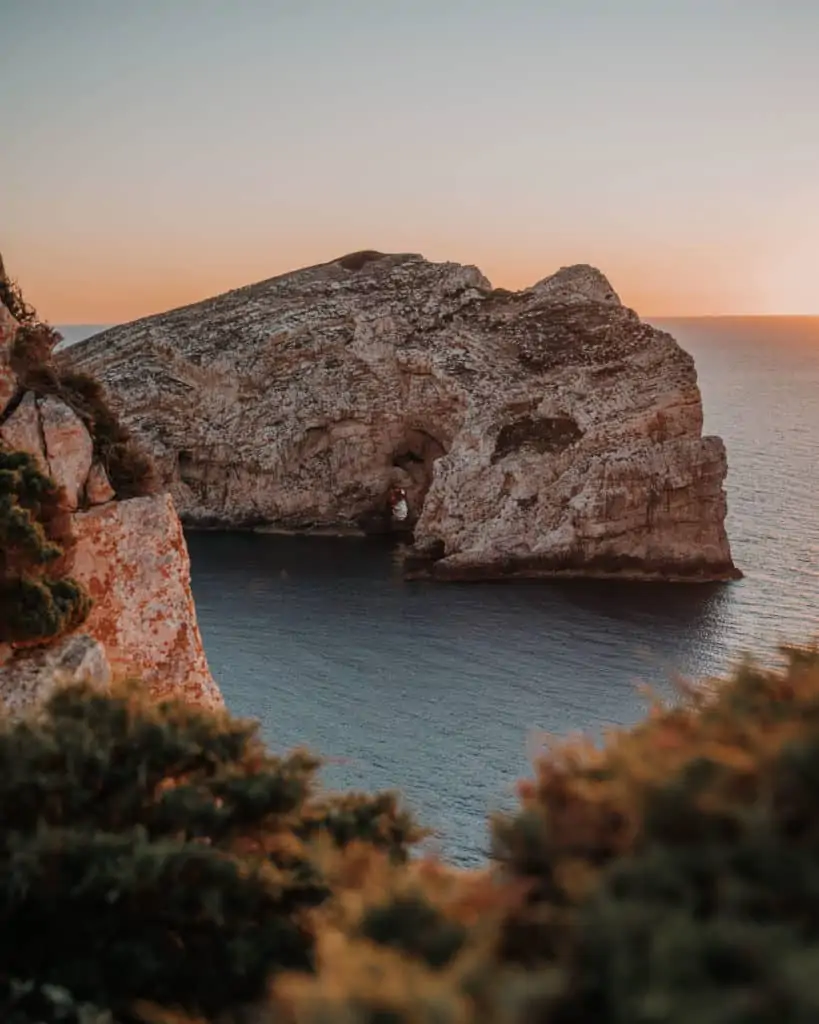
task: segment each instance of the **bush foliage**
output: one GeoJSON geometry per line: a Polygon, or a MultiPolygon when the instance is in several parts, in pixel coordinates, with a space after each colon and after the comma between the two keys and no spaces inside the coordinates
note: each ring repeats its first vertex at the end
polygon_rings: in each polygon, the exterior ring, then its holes
{"type": "Polygon", "coordinates": [[[35,461],[29,454],[18,452],[9,453],[0,450],[0,643],[36,643],[51,639],[76,627],[85,619],[90,608],[89,598],[79,584],[66,574],[74,544],[70,517],[64,506],[62,489],[39,470],[35,461]]]}
{"type": "Polygon", "coordinates": [[[782,671],[745,664],[726,682],[691,690],[675,707],[658,707],[636,728],[613,732],[602,747],[576,742],[559,745],[538,762],[535,779],[520,783],[520,810],[492,821],[494,859],[482,871],[461,871],[407,855],[420,833],[392,795],[330,797],[315,788],[316,760],[302,752],[278,759],[265,752],[254,726],[171,703],[147,706],[132,689],[108,698],[77,689],[56,695],[40,720],[5,726],[0,735],[0,806],[3,868],[0,872],[0,992],[6,992],[6,1020],[77,1020],[108,1012],[111,1021],[251,1021],[255,1024],[632,1024],[646,1022],[736,1024],[815,1020],[819,1009],[819,654],[791,648],[782,671]]]}
{"type": "Polygon", "coordinates": [[[5,724],[0,733],[0,972],[8,1003],[3,1021],[15,999],[42,1002],[53,989],[68,992],[73,1006],[85,1003],[126,1019],[139,1002],[213,1015],[260,997],[271,974],[283,969],[312,970],[315,933],[308,912],[329,897],[328,881],[311,849],[337,850],[360,838],[391,863],[401,863],[419,832],[391,795],[350,797],[337,802],[314,791],[317,760],[301,751],[280,759],[265,752],[254,725],[173,703],[148,704],[133,687],[109,697],[81,687],[58,692],[37,720],[5,724]]]}
{"type": "Polygon", "coordinates": [[[4,305],[19,324],[28,324],[34,321],[36,317],[35,311],[24,299],[18,283],[7,276],[1,255],[0,257],[0,302],[4,305]]]}

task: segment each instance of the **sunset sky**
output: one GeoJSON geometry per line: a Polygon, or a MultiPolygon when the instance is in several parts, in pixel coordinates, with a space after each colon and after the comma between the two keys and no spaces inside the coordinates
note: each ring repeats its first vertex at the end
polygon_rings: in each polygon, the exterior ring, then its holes
{"type": "Polygon", "coordinates": [[[362,248],[419,252],[433,259],[477,264],[496,286],[523,287],[572,262],[590,262],[603,269],[626,302],[646,316],[735,313],[819,313],[819,0],[315,0],[0,0],[0,252],[40,314],[55,323],[106,323],[128,320],[362,248]]]}

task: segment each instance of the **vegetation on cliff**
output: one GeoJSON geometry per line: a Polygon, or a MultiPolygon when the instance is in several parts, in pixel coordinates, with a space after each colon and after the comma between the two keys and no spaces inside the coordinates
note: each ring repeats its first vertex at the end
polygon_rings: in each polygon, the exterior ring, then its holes
{"type": "Polygon", "coordinates": [[[3,1020],[246,1021],[303,1024],[470,1024],[680,1022],[702,1019],[719,1024],[814,1019],[819,1007],[819,868],[819,651],[791,649],[781,671],[745,663],[725,682],[693,689],[675,707],[658,707],[636,728],[613,732],[602,747],[576,742],[560,745],[539,761],[535,778],[520,784],[520,810],[492,821],[493,861],[482,871],[466,872],[406,856],[420,833],[392,795],[329,797],[315,786],[316,760],[304,753],[272,758],[251,725],[171,703],[149,706],[131,689],[106,698],[80,689],[56,695],[39,719],[0,729],[0,974],[3,1020]]]}
{"type": "Polygon", "coordinates": [[[61,340],[61,334],[39,318],[34,308],[26,302],[18,285],[6,275],[0,258],[0,299],[19,325],[11,348],[10,363],[18,381],[18,396],[10,404],[10,412],[27,390],[40,396],[51,395],[60,399],[82,419],[93,441],[95,456],[105,469],[117,497],[126,498],[141,496],[157,492],[158,483],[153,463],[110,407],[100,384],[89,375],[63,370],[53,356],[55,347],[61,340]]]}
{"type": "MultiPolygon", "coordinates": [[[[0,441],[0,644],[33,645],[52,640],[82,624],[92,604],[86,592],[70,575],[74,540],[65,493],[30,454],[4,448],[0,441]]],[[[38,319],[35,309],[25,301],[19,288],[6,274],[0,258],[0,300],[17,323],[7,357],[17,390],[0,414],[0,421],[12,415],[28,391],[38,395],[56,395],[82,418],[92,438],[96,454],[120,497],[149,493],[153,486],[153,468],[105,403],[101,387],[88,377],[59,371],[52,355],[61,335],[38,319]]]]}
{"type": "Polygon", "coordinates": [[[17,376],[22,391],[31,391],[40,396],[51,395],[60,399],[82,419],[93,441],[95,457],[103,466],[118,498],[130,498],[155,493],[158,485],[153,464],[108,404],[102,386],[89,375],[60,369],[55,363],[52,353],[61,336],[46,324],[23,325],[17,333],[12,350],[11,365],[17,376]]]}
{"type": "Polygon", "coordinates": [[[17,282],[8,277],[0,254],[0,301],[20,325],[29,324],[35,321],[36,314],[33,308],[24,299],[20,288],[17,282]]]}
{"type": "Polygon", "coordinates": [[[34,459],[26,453],[0,451],[0,643],[34,644],[52,639],[78,626],[88,614],[90,601],[84,589],[67,574],[74,542],[69,514],[65,509],[62,489],[40,471],[34,459]]]}

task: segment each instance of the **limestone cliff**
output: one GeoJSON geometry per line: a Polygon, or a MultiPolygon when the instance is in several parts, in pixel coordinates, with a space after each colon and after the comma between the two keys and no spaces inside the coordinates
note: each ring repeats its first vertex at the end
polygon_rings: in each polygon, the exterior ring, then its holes
{"type": "Polygon", "coordinates": [[[667,334],[654,329],[623,305],[604,275],[590,267],[569,267],[519,293],[495,289],[475,267],[432,263],[419,256],[358,253],[335,262],[294,272],[199,303],[112,329],[67,350],[64,361],[101,379],[120,414],[149,448],[185,520],[199,525],[379,530],[390,485],[405,486],[413,514],[414,546],[407,572],[447,579],[566,574],[700,580],[736,577],[724,526],[726,455],[720,438],[702,436],[702,406],[693,359],[667,334]]]}
{"type": "MultiPolygon", "coordinates": [[[[59,683],[82,679],[106,687],[113,674],[136,674],[157,697],[173,694],[207,706],[220,706],[223,701],[207,667],[189,585],[189,562],[181,526],[169,495],[158,493],[120,499],[107,470],[115,467],[123,493],[130,494],[123,472],[126,435],[109,415],[104,423],[94,381],[58,374],[50,361],[49,329],[17,322],[6,302],[21,303],[5,276],[0,262],[0,449],[32,454],[41,471],[61,486],[61,507],[72,515],[70,527],[74,541],[67,570],[93,600],[90,616],[75,633],[32,650],[30,643],[0,646],[0,699],[9,711],[18,712],[44,699],[59,683]],[[100,437],[95,439],[95,421],[100,437]]],[[[145,473],[140,457],[131,453],[135,473],[145,473]]]]}

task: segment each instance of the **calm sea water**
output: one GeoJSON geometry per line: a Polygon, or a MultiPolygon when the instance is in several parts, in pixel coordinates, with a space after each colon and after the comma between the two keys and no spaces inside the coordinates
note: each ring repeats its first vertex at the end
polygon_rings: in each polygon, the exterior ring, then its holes
{"type": "MultiPolygon", "coordinates": [[[[696,358],[706,413],[706,429],[725,438],[729,457],[729,531],[735,560],[747,576],[735,584],[700,587],[666,587],[573,582],[434,586],[400,581],[387,549],[377,542],[206,534],[189,535],[195,598],[208,658],[233,712],[259,718],[271,746],[282,751],[304,743],[331,759],[322,778],[331,787],[400,788],[423,822],[438,830],[437,845],[450,860],[467,865],[481,860],[487,848],[486,812],[511,805],[514,780],[528,773],[530,757],[546,733],[601,732],[607,725],[632,723],[646,708],[638,683],[670,693],[673,674],[697,676],[721,671],[748,648],[771,657],[779,640],[809,640],[819,632],[819,317],[662,321],[696,358]]],[[[71,334],[72,342],[92,329],[71,334]]]]}

